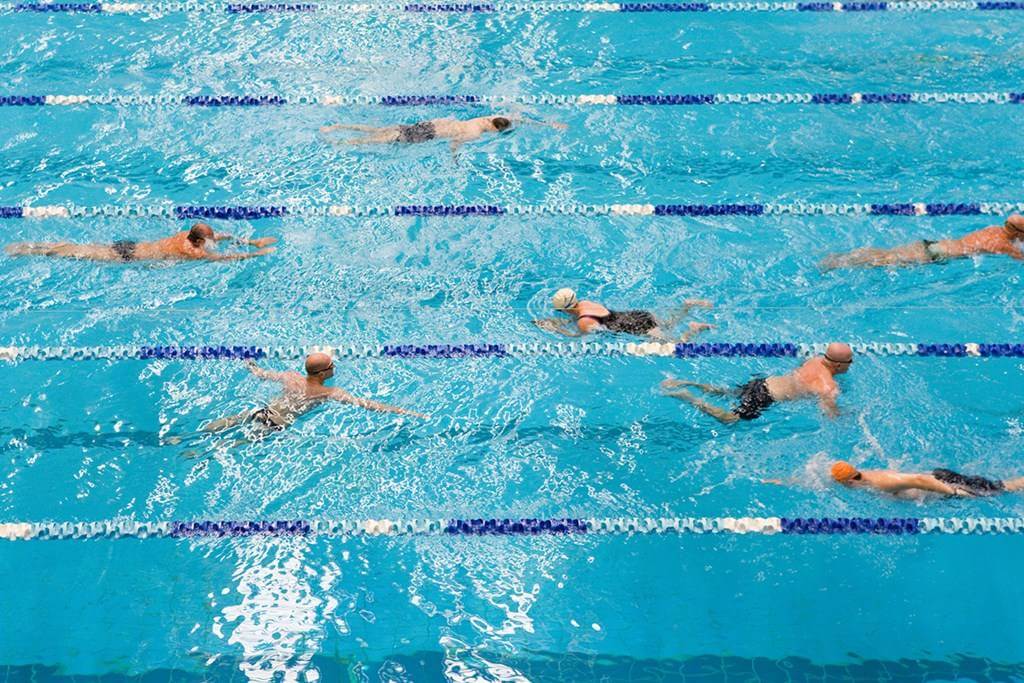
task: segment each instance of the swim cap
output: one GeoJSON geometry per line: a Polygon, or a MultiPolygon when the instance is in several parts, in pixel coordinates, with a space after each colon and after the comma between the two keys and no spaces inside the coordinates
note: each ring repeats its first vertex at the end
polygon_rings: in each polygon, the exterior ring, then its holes
{"type": "Polygon", "coordinates": [[[333,358],[328,354],[319,352],[315,352],[308,355],[305,360],[305,369],[308,375],[323,372],[333,365],[333,358]]]}
{"type": "Polygon", "coordinates": [[[839,461],[834,463],[831,469],[831,475],[836,482],[845,483],[849,481],[857,474],[857,470],[850,463],[843,461],[839,461]]]}
{"type": "Polygon", "coordinates": [[[552,299],[552,304],[555,309],[562,311],[570,309],[578,303],[577,295],[571,288],[563,288],[558,290],[552,299]]]}

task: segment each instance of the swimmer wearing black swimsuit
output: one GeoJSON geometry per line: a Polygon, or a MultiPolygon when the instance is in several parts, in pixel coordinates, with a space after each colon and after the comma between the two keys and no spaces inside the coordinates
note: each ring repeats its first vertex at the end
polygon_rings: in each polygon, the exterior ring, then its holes
{"type": "Polygon", "coordinates": [[[944,261],[947,259],[947,255],[940,249],[936,247],[938,241],[923,239],[921,241],[927,256],[930,262],[935,263],[944,261]]]}
{"type": "Polygon", "coordinates": [[[111,247],[114,252],[125,262],[129,262],[134,260],[137,246],[136,242],[128,240],[118,240],[113,243],[111,247]]]}
{"type": "Polygon", "coordinates": [[[763,411],[775,402],[768,388],[766,378],[754,378],[747,383],[739,387],[739,402],[732,412],[742,420],[752,420],[760,417],[763,411]]]}
{"type": "Polygon", "coordinates": [[[954,487],[965,491],[973,496],[981,496],[996,495],[1006,492],[1005,482],[998,480],[991,480],[983,477],[966,475],[947,469],[934,469],[931,474],[935,479],[954,487]]]}
{"type": "Polygon", "coordinates": [[[622,333],[640,336],[646,335],[658,327],[658,321],[652,313],[644,310],[614,311],[609,310],[608,314],[604,316],[586,315],[580,315],[578,319],[589,318],[595,320],[607,330],[614,333],[622,333]]]}
{"type": "Polygon", "coordinates": [[[283,430],[288,426],[284,422],[280,420],[280,415],[275,411],[268,407],[264,407],[253,410],[248,417],[248,421],[256,423],[269,430],[274,431],[279,431],[283,430]]]}
{"type": "Polygon", "coordinates": [[[431,121],[426,121],[410,125],[400,125],[398,128],[399,132],[397,141],[405,143],[420,143],[436,139],[437,135],[435,126],[431,121]]]}

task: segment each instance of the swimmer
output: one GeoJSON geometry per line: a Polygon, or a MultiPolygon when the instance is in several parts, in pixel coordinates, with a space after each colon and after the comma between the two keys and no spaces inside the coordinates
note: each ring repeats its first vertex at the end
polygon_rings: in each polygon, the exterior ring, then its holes
{"type": "Polygon", "coordinates": [[[828,256],[821,263],[821,269],[826,270],[848,267],[892,266],[937,263],[943,263],[953,259],[985,254],[1003,254],[1019,260],[1024,259],[1020,243],[1024,238],[1024,215],[1011,215],[1002,226],[991,226],[970,233],[958,239],[934,240],[925,239],[891,249],[863,248],[847,253],[828,256]]]}
{"type": "Polygon", "coordinates": [[[922,498],[930,494],[937,494],[948,497],[983,497],[1024,490],[1024,477],[1002,481],[975,476],[964,475],[948,469],[936,469],[929,473],[909,473],[887,470],[859,470],[846,461],[838,461],[831,466],[831,476],[837,483],[850,488],[862,488],[906,498],[922,498]]]}
{"type": "Polygon", "coordinates": [[[401,125],[381,127],[347,124],[338,124],[321,127],[320,132],[324,134],[340,130],[348,130],[366,133],[362,136],[343,140],[343,144],[358,145],[402,143],[419,143],[442,139],[449,140],[452,153],[456,151],[463,143],[479,139],[486,134],[511,132],[514,123],[519,122],[553,127],[559,130],[566,130],[567,126],[561,123],[544,123],[513,117],[495,116],[473,118],[463,121],[451,117],[418,122],[410,125],[401,125]]]}
{"type": "Polygon", "coordinates": [[[146,242],[121,240],[109,245],[97,244],[78,244],[67,242],[45,243],[14,243],[5,247],[5,251],[12,256],[35,255],[112,262],[124,262],[166,260],[192,260],[229,261],[242,260],[271,253],[276,249],[268,246],[277,242],[276,238],[268,237],[251,240],[238,238],[225,234],[216,234],[210,226],[204,223],[196,223],[190,229],[161,240],[146,242]],[[236,243],[258,248],[259,250],[232,254],[219,254],[209,249],[222,240],[232,240],[236,243]]]}
{"type": "Polygon", "coordinates": [[[334,361],[330,355],[323,353],[311,353],[305,360],[305,376],[297,372],[274,372],[260,368],[252,360],[247,363],[250,372],[258,378],[280,383],[283,387],[283,392],[265,406],[227,417],[214,420],[203,427],[203,431],[212,432],[222,431],[244,424],[251,425],[259,432],[264,433],[283,430],[293,424],[298,417],[327,401],[333,401],[350,404],[364,409],[423,418],[430,416],[363,398],[356,397],[342,389],[325,386],[325,382],[334,375],[334,361]]]}
{"type": "Polygon", "coordinates": [[[575,318],[575,324],[560,318],[534,320],[534,324],[544,330],[572,337],[577,337],[601,331],[644,336],[660,341],[687,341],[702,331],[713,328],[710,324],[690,321],[688,331],[678,339],[671,338],[672,331],[693,307],[712,308],[712,303],[706,300],[688,299],[682,307],[663,319],[646,310],[615,311],[595,302],[579,299],[572,289],[564,288],[557,291],[551,302],[556,311],[567,313],[575,318]]]}
{"type": "Polygon", "coordinates": [[[837,417],[839,413],[837,400],[840,390],[834,376],[846,373],[853,361],[852,347],[844,343],[831,343],[823,356],[810,359],[789,374],[764,378],[754,378],[742,386],[725,388],[683,380],[668,378],[660,384],[666,390],[684,386],[694,387],[707,394],[723,396],[738,396],[738,403],[733,409],[727,410],[709,403],[695,396],[687,390],[667,391],[666,395],[687,402],[723,423],[730,424],[742,420],[752,420],[760,416],[765,409],[777,402],[816,397],[822,410],[830,417],[837,417]]]}

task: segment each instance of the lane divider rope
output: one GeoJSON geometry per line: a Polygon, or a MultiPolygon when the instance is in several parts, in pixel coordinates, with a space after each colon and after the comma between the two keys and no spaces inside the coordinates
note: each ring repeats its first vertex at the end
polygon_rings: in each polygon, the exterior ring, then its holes
{"type": "Polygon", "coordinates": [[[92,218],[96,217],[129,218],[248,220],[289,217],[448,217],[573,215],[590,216],[682,217],[816,215],[859,216],[945,216],[1004,215],[1024,211],[1024,202],[922,202],[866,203],[796,202],[783,203],[758,203],[582,204],[566,203],[535,205],[524,204],[375,205],[284,204],[276,205],[212,205],[132,204],[81,206],[73,204],[38,205],[0,205],[0,219],[92,218]]]}
{"type": "Polygon", "coordinates": [[[714,517],[658,518],[625,517],[621,518],[571,518],[413,519],[226,521],[180,521],[142,522],[131,520],[110,520],[87,522],[0,522],[0,539],[16,540],[128,538],[216,538],[262,536],[430,536],[641,534],[745,534],[822,535],[1015,534],[1024,533],[1024,518],[891,518],[823,517],[801,518],[769,517],[714,517]]]}
{"type": "MultiPolygon", "coordinates": [[[[325,352],[342,359],[376,358],[421,358],[425,359],[559,357],[663,357],[686,358],[711,357],[809,357],[823,354],[828,343],[726,343],[592,342],[528,342],[524,343],[471,344],[378,344],[326,346],[191,346],[185,345],[149,346],[0,346],[0,361],[171,360],[299,360],[313,352],[325,352]]],[[[915,343],[855,342],[850,344],[856,355],[885,357],[898,356],[931,357],[1024,358],[1024,343],[915,343]]]]}
{"type": "Polygon", "coordinates": [[[227,3],[186,1],[182,2],[0,2],[0,12],[120,14],[142,14],[155,15],[184,12],[195,13],[262,14],[271,13],[303,14],[310,13],[333,14],[404,13],[433,14],[535,14],[577,12],[597,13],[673,13],[748,12],[875,13],[879,12],[1000,11],[1024,10],[1024,2],[1017,0],[897,0],[893,1],[801,2],[746,2],[742,1],[710,2],[503,2],[481,3],[362,3],[272,2],[227,3]]]}
{"type": "Polygon", "coordinates": [[[843,92],[823,93],[801,92],[652,94],[590,94],[440,95],[418,94],[399,95],[331,94],[298,93],[288,94],[226,94],[212,95],[156,94],[145,95],[116,93],[98,94],[0,94],[0,106],[30,107],[39,106],[79,106],[90,105],[226,107],[311,106],[385,106],[486,105],[490,106],[517,105],[598,106],[784,105],[789,104],[822,105],[840,105],[987,104],[1014,105],[1024,103],[1024,91],[981,91],[977,92],[843,92]]]}

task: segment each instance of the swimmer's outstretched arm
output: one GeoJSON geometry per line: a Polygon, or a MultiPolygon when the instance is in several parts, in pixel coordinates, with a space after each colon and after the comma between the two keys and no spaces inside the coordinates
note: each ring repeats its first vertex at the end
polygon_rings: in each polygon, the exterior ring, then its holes
{"type": "Polygon", "coordinates": [[[268,237],[253,239],[241,238],[225,233],[216,233],[213,240],[220,242],[220,241],[231,240],[235,243],[260,248],[268,246],[277,242],[277,238],[272,237],[268,237]]]}
{"type": "Polygon", "coordinates": [[[429,415],[386,404],[368,399],[357,397],[341,389],[335,389],[331,394],[331,398],[336,401],[352,405],[369,410],[404,415],[426,419],[430,417],[429,415]]]}
{"type": "Polygon", "coordinates": [[[216,261],[235,261],[248,259],[269,254],[277,250],[273,247],[265,247],[257,250],[257,251],[233,254],[217,254],[213,253],[207,254],[203,257],[207,260],[216,261]]]}
{"type": "Polygon", "coordinates": [[[324,126],[319,129],[321,133],[326,133],[341,130],[349,130],[361,132],[377,132],[381,128],[374,126],[355,124],[334,124],[332,125],[324,126]]]}
{"type": "Polygon", "coordinates": [[[819,400],[819,404],[823,412],[830,417],[835,418],[839,417],[840,411],[837,402],[836,397],[832,395],[821,396],[819,400]]]}
{"type": "Polygon", "coordinates": [[[506,117],[518,125],[531,125],[541,127],[548,127],[563,131],[569,127],[568,124],[557,122],[550,122],[527,118],[522,115],[511,115],[506,117]]]}
{"type": "Polygon", "coordinates": [[[543,330],[564,335],[570,337],[578,337],[583,336],[584,332],[580,331],[578,328],[572,329],[568,327],[568,321],[557,318],[546,318],[544,319],[533,320],[533,324],[543,330]]]}
{"type": "Polygon", "coordinates": [[[283,382],[287,377],[287,373],[271,371],[261,368],[253,361],[249,360],[246,364],[250,373],[261,379],[272,381],[283,382]]]}

